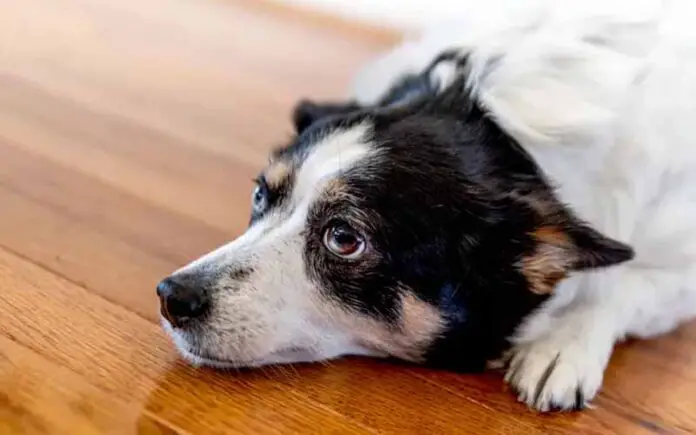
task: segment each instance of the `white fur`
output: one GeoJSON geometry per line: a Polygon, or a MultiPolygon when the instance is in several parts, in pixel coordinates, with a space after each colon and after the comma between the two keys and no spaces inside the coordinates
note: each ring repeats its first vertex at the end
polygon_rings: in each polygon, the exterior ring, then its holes
{"type": "MultiPolygon", "coordinates": [[[[404,72],[418,72],[442,50],[454,48],[470,55],[469,85],[503,128],[520,141],[556,184],[561,198],[603,234],[631,244],[637,251],[636,259],[620,267],[574,276],[563,282],[549,302],[525,321],[517,331],[511,367],[518,370],[507,377],[528,405],[544,411],[552,406],[573,407],[578,389],[587,401],[598,392],[614,343],[627,336],[648,337],[664,333],[696,315],[696,25],[696,2],[685,0],[666,1],[650,0],[583,2],[513,0],[503,1],[461,0],[463,14],[453,24],[426,31],[420,39],[408,41],[369,65],[355,80],[354,96],[364,104],[376,100],[391,81],[404,72]],[[539,383],[549,366],[553,366],[546,383],[539,383]]],[[[452,69],[435,71],[443,85],[453,78],[452,69]]]]}
{"type": "Polygon", "coordinates": [[[293,186],[292,197],[295,203],[306,202],[313,202],[326,182],[339,176],[341,171],[346,171],[352,168],[359,161],[367,157],[370,151],[370,147],[365,138],[369,128],[365,123],[328,136],[304,161],[293,186]]]}

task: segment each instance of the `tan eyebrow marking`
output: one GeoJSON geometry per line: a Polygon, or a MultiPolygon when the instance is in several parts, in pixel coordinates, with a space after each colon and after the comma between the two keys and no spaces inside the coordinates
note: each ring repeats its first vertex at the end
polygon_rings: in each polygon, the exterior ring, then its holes
{"type": "Polygon", "coordinates": [[[294,171],[294,166],[288,161],[283,159],[272,162],[270,166],[264,171],[264,177],[267,184],[273,189],[277,189],[284,185],[291,177],[294,171]]]}

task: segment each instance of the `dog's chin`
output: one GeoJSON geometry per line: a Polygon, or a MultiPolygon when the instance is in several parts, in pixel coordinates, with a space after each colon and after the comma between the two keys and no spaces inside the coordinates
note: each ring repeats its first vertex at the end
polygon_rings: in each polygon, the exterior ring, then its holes
{"type": "Polygon", "coordinates": [[[378,357],[387,356],[378,352],[358,346],[337,347],[331,346],[327,349],[307,349],[295,347],[287,348],[272,352],[262,358],[252,359],[239,359],[219,358],[203,352],[187,340],[182,333],[173,328],[167,320],[161,319],[162,326],[171,338],[182,358],[195,367],[208,367],[218,369],[233,369],[254,368],[272,365],[311,363],[335,359],[348,355],[378,357]]]}
{"type": "Polygon", "coordinates": [[[184,359],[192,365],[196,367],[208,367],[218,369],[234,369],[253,368],[274,365],[309,363],[326,360],[327,358],[318,357],[309,351],[298,349],[294,349],[285,351],[275,352],[262,359],[254,360],[225,360],[206,357],[184,347],[177,346],[179,352],[184,359]]]}

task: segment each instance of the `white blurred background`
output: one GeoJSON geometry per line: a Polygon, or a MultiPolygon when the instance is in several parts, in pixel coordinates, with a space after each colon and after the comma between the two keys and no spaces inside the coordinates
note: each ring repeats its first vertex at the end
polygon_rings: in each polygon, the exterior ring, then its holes
{"type": "Polygon", "coordinates": [[[280,2],[322,12],[329,13],[351,19],[377,25],[399,29],[409,29],[418,28],[433,22],[440,22],[446,20],[457,10],[461,11],[462,7],[457,0],[279,0],[280,2]]]}

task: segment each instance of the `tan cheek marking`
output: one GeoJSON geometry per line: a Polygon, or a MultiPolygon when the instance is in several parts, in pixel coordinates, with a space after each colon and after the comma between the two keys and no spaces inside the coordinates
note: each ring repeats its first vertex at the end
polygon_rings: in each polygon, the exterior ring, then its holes
{"type": "Polygon", "coordinates": [[[533,254],[522,259],[520,263],[520,269],[530,284],[532,292],[536,294],[551,294],[558,283],[566,277],[573,260],[573,246],[567,235],[559,228],[551,226],[546,226],[538,229],[533,235],[540,243],[533,254]]]}
{"type": "Polygon", "coordinates": [[[414,345],[422,350],[432,343],[443,330],[445,325],[445,322],[438,308],[417,298],[411,291],[407,291],[402,297],[402,316],[401,320],[402,326],[402,334],[414,345]]]}
{"type": "Polygon", "coordinates": [[[428,347],[444,330],[445,322],[441,314],[437,308],[417,298],[409,289],[402,294],[402,307],[400,325],[390,325],[368,316],[347,310],[332,303],[332,308],[324,305],[325,311],[334,322],[338,321],[341,325],[341,329],[349,333],[359,344],[408,361],[421,362],[428,347]]]}

